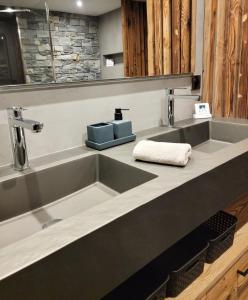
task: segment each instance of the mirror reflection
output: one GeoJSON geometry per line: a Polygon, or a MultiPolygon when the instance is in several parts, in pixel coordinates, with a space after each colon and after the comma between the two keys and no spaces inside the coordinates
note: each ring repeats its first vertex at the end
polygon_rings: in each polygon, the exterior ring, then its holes
{"type": "Polygon", "coordinates": [[[175,73],[187,73],[193,71],[193,64],[192,23],[193,0],[181,1],[186,4],[178,7],[174,4],[179,1],[149,0],[64,0],[49,0],[45,1],[23,0],[0,0],[0,85],[15,84],[35,84],[56,82],[60,83],[87,80],[111,79],[129,77],[165,75],[175,73]]]}

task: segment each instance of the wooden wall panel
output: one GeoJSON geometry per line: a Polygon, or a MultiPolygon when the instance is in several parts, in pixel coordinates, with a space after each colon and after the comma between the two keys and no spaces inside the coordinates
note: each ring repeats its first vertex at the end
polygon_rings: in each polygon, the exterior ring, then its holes
{"type": "Polygon", "coordinates": [[[145,76],[148,74],[147,59],[147,16],[146,3],[129,0],[122,0],[122,25],[123,37],[124,59],[124,72],[126,77],[145,76]]]}
{"type": "Polygon", "coordinates": [[[171,4],[171,0],[163,0],[162,3],[162,10],[163,16],[162,14],[163,26],[163,74],[165,75],[170,74],[172,73],[171,58],[172,53],[171,52],[171,4]]]}
{"type": "Polygon", "coordinates": [[[191,59],[191,0],[181,0],[181,73],[189,73],[191,69],[190,65],[191,59]]]}
{"type": "Polygon", "coordinates": [[[154,2],[154,20],[157,20],[153,23],[155,23],[155,52],[155,75],[159,75],[163,74],[163,37],[162,14],[162,0],[157,0],[155,1],[154,2]]]}
{"type": "Polygon", "coordinates": [[[240,58],[241,62],[238,77],[239,75],[239,80],[238,95],[236,103],[236,117],[244,118],[248,118],[248,1],[243,0],[242,4],[241,33],[241,56],[240,58]]]}
{"type": "Polygon", "coordinates": [[[205,4],[204,44],[204,48],[203,67],[204,71],[203,76],[203,101],[210,103],[214,116],[248,118],[248,95],[247,91],[248,75],[248,64],[247,60],[248,52],[248,0],[207,0],[205,4]]]}
{"type": "Polygon", "coordinates": [[[149,76],[154,76],[155,74],[155,51],[154,53],[155,45],[155,32],[154,13],[154,1],[152,0],[147,0],[147,21],[148,41],[148,72],[149,76]]]}
{"type": "Polygon", "coordinates": [[[215,60],[215,65],[213,77],[214,79],[213,92],[213,96],[215,100],[213,104],[213,109],[215,116],[219,116],[223,115],[223,109],[224,89],[223,89],[225,70],[225,65],[224,61],[226,56],[225,49],[225,36],[226,24],[227,0],[223,1],[218,1],[217,7],[217,11],[216,20],[218,20],[218,25],[216,28],[216,41],[214,58],[215,60]]]}
{"type": "Polygon", "coordinates": [[[191,72],[193,73],[195,72],[196,54],[196,20],[197,4],[197,0],[192,0],[191,7],[191,64],[190,69],[191,67],[191,72]]]}
{"type": "Polygon", "coordinates": [[[203,89],[203,100],[209,103],[212,107],[213,91],[213,86],[214,82],[213,80],[214,64],[214,60],[215,46],[214,48],[215,40],[216,23],[217,1],[215,0],[209,0],[205,2],[205,8],[204,31],[204,42],[203,65],[204,72],[203,89]]]}
{"type": "Polygon", "coordinates": [[[172,68],[172,72],[173,74],[177,74],[181,73],[181,0],[173,0],[172,3],[172,18],[172,68]]]}
{"type": "Polygon", "coordinates": [[[196,0],[147,0],[148,47],[148,72],[149,76],[156,75],[177,74],[182,73],[187,73],[194,69],[195,59],[195,36],[193,39],[191,34],[195,34],[195,27],[192,30],[192,20],[194,20],[194,26],[195,26],[196,0]],[[194,42],[193,46],[191,43],[192,39],[194,42]],[[193,63],[190,62],[193,58],[193,63]]]}

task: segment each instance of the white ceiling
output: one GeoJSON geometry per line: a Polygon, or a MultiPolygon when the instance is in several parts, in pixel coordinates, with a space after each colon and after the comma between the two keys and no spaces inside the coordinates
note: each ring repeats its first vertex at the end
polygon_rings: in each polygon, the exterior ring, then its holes
{"type": "MultiPolygon", "coordinates": [[[[97,16],[103,14],[121,7],[121,0],[82,0],[83,5],[80,9],[76,4],[77,0],[46,0],[47,3],[51,11],[58,11],[88,15],[97,16]]],[[[45,0],[0,0],[0,5],[8,6],[22,7],[36,9],[43,9],[44,7],[45,0]]]]}

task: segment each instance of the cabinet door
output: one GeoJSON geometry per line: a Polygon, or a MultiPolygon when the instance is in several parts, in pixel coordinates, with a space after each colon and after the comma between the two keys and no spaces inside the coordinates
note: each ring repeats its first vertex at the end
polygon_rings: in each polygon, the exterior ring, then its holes
{"type": "Polygon", "coordinates": [[[235,268],[232,268],[226,273],[222,279],[218,281],[216,285],[206,294],[205,298],[202,299],[206,300],[238,300],[237,295],[237,277],[236,273],[235,268]]]}
{"type": "Polygon", "coordinates": [[[238,300],[247,300],[248,298],[248,251],[239,261],[237,265],[237,292],[238,300]]]}

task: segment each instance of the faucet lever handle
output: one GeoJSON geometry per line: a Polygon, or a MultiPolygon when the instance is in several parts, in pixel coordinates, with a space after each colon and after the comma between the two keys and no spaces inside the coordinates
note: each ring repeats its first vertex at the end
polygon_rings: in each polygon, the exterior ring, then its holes
{"type": "Polygon", "coordinates": [[[10,118],[22,118],[22,112],[28,109],[24,108],[25,107],[14,107],[16,106],[7,108],[8,114],[10,118]]]}

